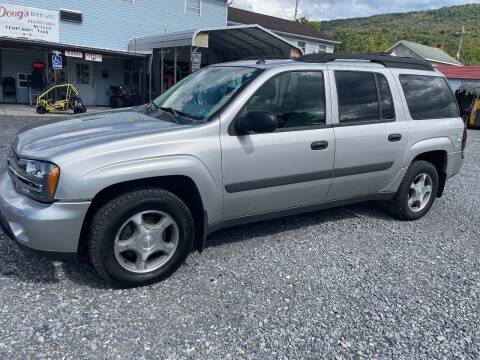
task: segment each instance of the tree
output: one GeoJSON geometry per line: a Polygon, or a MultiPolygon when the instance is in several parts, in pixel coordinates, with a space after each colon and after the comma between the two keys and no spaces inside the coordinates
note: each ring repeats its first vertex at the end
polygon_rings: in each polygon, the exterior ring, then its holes
{"type": "Polygon", "coordinates": [[[305,17],[301,17],[296,20],[296,21],[300,23],[305,24],[309,26],[318,31],[320,31],[321,27],[320,23],[313,21],[310,20],[305,17]]]}

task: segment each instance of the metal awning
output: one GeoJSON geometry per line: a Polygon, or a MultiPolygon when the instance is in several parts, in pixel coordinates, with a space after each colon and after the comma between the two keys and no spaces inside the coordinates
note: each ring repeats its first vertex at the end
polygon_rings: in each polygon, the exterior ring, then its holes
{"type": "Polygon", "coordinates": [[[72,50],[100,54],[119,58],[132,59],[147,59],[146,55],[142,53],[134,53],[125,51],[109,49],[97,48],[85,46],[51,42],[42,41],[27,39],[4,37],[0,37],[0,47],[11,48],[44,50],[53,51],[59,51],[72,50]]]}
{"type": "Polygon", "coordinates": [[[132,39],[129,44],[128,51],[135,53],[150,53],[155,49],[161,49],[190,46],[194,48],[207,48],[221,54],[225,61],[237,60],[248,57],[269,58],[273,57],[278,58],[288,58],[301,55],[302,53],[301,49],[270,31],[258,25],[240,25],[230,27],[210,29],[202,29],[162,34],[132,39]]]}

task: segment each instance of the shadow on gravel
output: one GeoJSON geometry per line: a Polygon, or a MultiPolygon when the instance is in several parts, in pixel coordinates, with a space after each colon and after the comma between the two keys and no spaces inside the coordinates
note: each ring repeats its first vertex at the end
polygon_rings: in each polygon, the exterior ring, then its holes
{"type": "Polygon", "coordinates": [[[324,223],[335,222],[347,219],[362,217],[380,219],[384,221],[395,221],[382,206],[380,202],[373,201],[342,207],[329,209],[270,220],[219,230],[208,237],[206,247],[214,247],[236,242],[245,241],[255,237],[279,234],[286,231],[297,230],[301,228],[324,223]]]}
{"type": "Polygon", "coordinates": [[[24,282],[33,283],[45,283],[49,284],[57,282],[55,265],[51,261],[26,253],[20,249],[16,243],[5,235],[0,230],[0,240],[1,244],[0,251],[0,274],[5,277],[10,278],[17,279],[24,282]]]}
{"type": "MultiPolygon", "coordinates": [[[[60,282],[65,278],[78,285],[102,289],[109,288],[108,284],[99,276],[91,264],[85,264],[78,262],[65,263],[55,262],[30,254],[19,248],[17,244],[0,231],[0,274],[5,277],[19,280],[26,283],[39,283],[52,284],[60,282]]],[[[338,208],[330,209],[250,224],[221,230],[211,235],[207,240],[207,247],[214,247],[236,242],[245,241],[260,236],[273,235],[318,224],[336,222],[343,220],[361,217],[377,218],[386,221],[395,221],[382,208],[380,204],[372,202],[338,208]]]]}
{"type": "Polygon", "coordinates": [[[0,275],[27,283],[35,283],[52,284],[57,283],[65,278],[79,285],[103,289],[109,287],[97,273],[92,265],[84,264],[75,261],[68,263],[57,262],[31,254],[23,250],[12,240],[0,231],[0,275]]]}

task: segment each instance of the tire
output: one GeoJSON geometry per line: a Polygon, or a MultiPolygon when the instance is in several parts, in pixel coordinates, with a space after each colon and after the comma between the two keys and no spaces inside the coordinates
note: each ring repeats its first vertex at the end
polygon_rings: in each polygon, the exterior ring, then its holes
{"type": "Polygon", "coordinates": [[[111,97],[110,100],[110,104],[111,108],[122,108],[124,105],[123,99],[120,97],[111,97]]]}
{"type": "MultiPolygon", "coordinates": [[[[193,246],[195,227],[191,213],[183,201],[170,192],[156,188],[150,188],[130,192],[113,199],[97,210],[92,220],[88,241],[88,251],[93,264],[100,275],[112,285],[120,287],[133,287],[151,284],[165,279],[177,270],[188,256],[193,246]],[[165,236],[165,240],[153,240],[169,246],[169,254],[160,251],[145,259],[146,263],[136,268],[136,264],[142,260],[138,247],[144,252],[146,247],[150,247],[150,237],[149,232],[154,230],[145,230],[147,225],[147,214],[150,218],[149,229],[161,223],[163,219],[168,217],[174,223],[164,230],[155,230],[161,232],[160,239],[165,236]],[[118,249],[136,246],[134,251],[127,250],[121,254],[118,249]],[[168,244],[166,234],[168,232],[173,240],[168,244]],[[159,217],[157,224],[154,216],[159,217]],[[137,226],[138,222],[146,225],[137,226]],[[130,234],[123,235],[126,230],[130,234]],[[138,239],[130,242],[131,238],[138,239]],[[122,237],[128,238],[123,241],[122,237]]],[[[151,247],[156,249],[157,244],[151,247]]]]}
{"type": "Polygon", "coordinates": [[[432,163],[421,160],[412,163],[407,171],[401,184],[394,198],[387,204],[387,208],[392,215],[403,220],[416,220],[421,218],[429,211],[437,196],[439,185],[439,176],[436,168],[432,163]],[[425,201],[423,203],[415,199],[415,203],[409,206],[409,198],[415,198],[416,191],[411,188],[414,181],[421,181],[422,175],[426,175],[427,183],[429,183],[428,178],[429,176],[431,190],[428,200],[424,197],[425,201]]]}
{"type": "Polygon", "coordinates": [[[47,111],[45,107],[43,106],[38,106],[36,109],[37,113],[41,114],[45,114],[47,111]]]}

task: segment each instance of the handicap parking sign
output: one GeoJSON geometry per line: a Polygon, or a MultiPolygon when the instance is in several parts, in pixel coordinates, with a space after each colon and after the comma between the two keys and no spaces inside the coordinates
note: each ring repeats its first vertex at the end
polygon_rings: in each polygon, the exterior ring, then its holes
{"type": "Polygon", "coordinates": [[[52,68],[55,70],[62,70],[63,66],[62,61],[62,56],[60,55],[53,55],[52,58],[52,68]]]}

